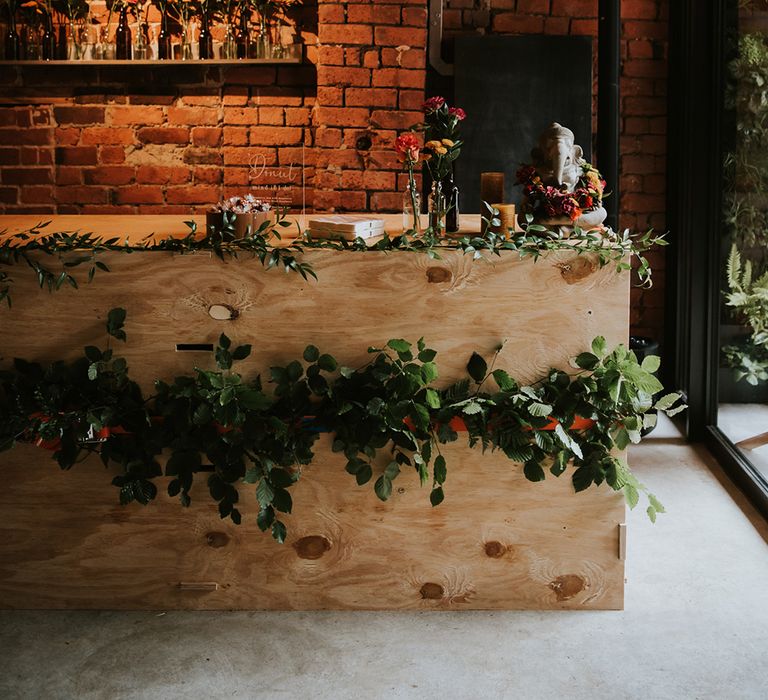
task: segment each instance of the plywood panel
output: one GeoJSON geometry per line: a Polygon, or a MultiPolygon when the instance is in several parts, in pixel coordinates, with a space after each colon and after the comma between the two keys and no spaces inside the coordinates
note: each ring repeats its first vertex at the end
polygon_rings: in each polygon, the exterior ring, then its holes
{"type": "MultiPolygon", "coordinates": [[[[288,519],[289,541],[282,547],[256,529],[254,487],[243,488],[243,526],[220,521],[200,478],[188,511],[163,496],[148,507],[119,507],[110,475],[95,459],[62,474],[46,453],[25,447],[0,455],[4,487],[0,492],[0,606],[33,608],[240,609],[621,608],[623,597],[623,562],[619,561],[618,528],[625,512],[621,496],[603,489],[575,495],[568,477],[533,485],[523,479],[520,467],[503,458],[449,445],[447,501],[434,510],[414,474],[401,476],[391,502],[379,503],[370,487],[357,488],[338,457],[323,449],[294,491],[295,513],[288,519]]],[[[472,350],[489,355],[497,344],[506,342],[497,364],[524,381],[538,380],[550,366],[563,368],[600,333],[612,344],[628,340],[629,279],[612,268],[598,269],[588,257],[561,252],[535,263],[508,252],[487,262],[447,250],[438,262],[413,253],[359,253],[312,250],[305,254],[318,272],[319,282],[264,269],[256,259],[221,262],[206,254],[182,256],[165,253],[104,254],[112,273],[98,275],[92,284],[51,294],[38,289],[27,269],[17,270],[12,310],[0,309],[0,366],[16,356],[43,361],[76,357],[83,345],[105,343],[103,324],[110,307],[126,307],[128,343],[112,343],[147,390],[154,380],[214,364],[209,354],[175,352],[176,343],[215,343],[220,333],[253,345],[252,357],[240,367],[245,374],[298,358],[309,341],[353,368],[367,361],[366,347],[397,337],[426,340],[436,350],[443,385],[461,377],[472,350]],[[235,320],[213,320],[208,311],[213,304],[227,305],[237,312],[235,320]]]]}
{"type": "Polygon", "coordinates": [[[119,506],[110,473],[94,458],[65,474],[31,447],[22,447],[3,457],[4,488],[0,494],[0,607],[11,608],[221,609],[620,609],[623,604],[623,563],[619,559],[618,524],[623,521],[624,508],[621,496],[603,489],[574,495],[568,478],[535,484],[526,481],[517,467],[501,456],[492,456],[451,445],[445,450],[449,465],[446,502],[433,509],[415,474],[405,473],[398,479],[392,500],[381,504],[368,486],[358,488],[326,445],[293,490],[295,513],[285,518],[290,534],[282,546],[257,529],[254,487],[242,488],[243,525],[220,520],[204,489],[204,477],[193,490],[190,510],[162,494],[151,506],[119,506]]]}
{"type": "Polygon", "coordinates": [[[368,346],[396,337],[414,341],[423,336],[439,353],[438,363],[445,382],[459,377],[473,350],[489,355],[498,344],[505,343],[498,363],[524,381],[538,380],[550,367],[566,368],[569,358],[588,348],[595,335],[604,334],[611,345],[628,341],[628,278],[616,274],[614,267],[599,269],[578,280],[568,272],[570,266],[586,264],[587,257],[561,252],[535,263],[508,252],[499,258],[475,261],[458,251],[445,251],[438,262],[416,253],[360,253],[312,250],[304,256],[317,269],[318,282],[276,270],[265,271],[256,259],[222,262],[205,253],[182,256],[159,252],[103,255],[112,272],[97,274],[93,283],[51,294],[37,289],[33,275],[25,268],[15,273],[12,311],[0,310],[0,363],[17,356],[36,361],[76,357],[84,345],[105,343],[104,322],[110,307],[126,307],[128,342],[115,348],[128,359],[133,375],[148,389],[154,379],[212,363],[211,355],[183,355],[175,350],[177,343],[214,343],[223,331],[237,342],[253,344],[252,357],[240,366],[254,372],[299,357],[309,341],[353,368],[365,362],[368,346]],[[235,320],[217,321],[208,314],[211,305],[227,305],[236,312],[235,320]]]}

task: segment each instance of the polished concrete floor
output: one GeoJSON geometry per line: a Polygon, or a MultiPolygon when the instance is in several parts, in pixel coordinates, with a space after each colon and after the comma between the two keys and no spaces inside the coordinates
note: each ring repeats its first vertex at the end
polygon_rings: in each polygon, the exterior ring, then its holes
{"type": "Polygon", "coordinates": [[[730,487],[705,451],[686,445],[667,423],[632,453],[632,463],[644,482],[661,498],[669,511],[653,526],[640,511],[629,515],[626,610],[622,612],[480,613],[373,614],[369,613],[94,613],[0,612],[0,698],[89,699],[315,698],[368,700],[377,698],[462,699],[548,699],[739,700],[768,698],[768,527],[730,487]]]}

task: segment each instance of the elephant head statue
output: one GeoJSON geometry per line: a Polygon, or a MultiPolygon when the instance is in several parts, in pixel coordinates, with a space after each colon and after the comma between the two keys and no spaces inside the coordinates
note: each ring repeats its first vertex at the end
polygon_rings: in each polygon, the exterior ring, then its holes
{"type": "Polygon", "coordinates": [[[538,144],[531,152],[533,163],[546,184],[558,186],[566,185],[569,191],[573,191],[582,173],[582,165],[586,162],[583,157],[583,150],[580,146],[575,144],[575,135],[571,130],[554,121],[540,136],[538,144]]]}

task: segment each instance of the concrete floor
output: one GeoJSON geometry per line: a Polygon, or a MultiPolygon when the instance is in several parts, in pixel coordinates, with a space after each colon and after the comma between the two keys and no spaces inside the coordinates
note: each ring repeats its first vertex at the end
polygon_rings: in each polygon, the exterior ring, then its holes
{"type": "Polygon", "coordinates": [[[0,612],[0,698],[91,699],[328,698],[513,699],[695,699],[739,700],[768,698],[768,527],[729,485],[705,451],[687,446],[667,423],[632,453],[632,463],[644,482],[662,499],[668,511],[654,527],[639,510],[629,516],[626,611],[618,612],[372,614],[368,613],[104,613],[0,612]]]}

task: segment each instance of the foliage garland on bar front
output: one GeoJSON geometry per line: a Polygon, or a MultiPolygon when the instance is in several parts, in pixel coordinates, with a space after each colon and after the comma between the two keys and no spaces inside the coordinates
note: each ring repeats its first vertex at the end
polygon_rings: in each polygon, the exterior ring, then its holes
{"type": "Polygon", "coordinates": [[[292,226],[284,212],[278,212],[275,221],[267,221],[245,238],[235,238],[234,215],[225,214],[223,228],[209,227],[201,236],[194,222],[186,222],[189,232],[181,237],[156,240],[151,236],[136,244],[129,244],[116,237],[103,239],[90,233],[68,232],[45,233],[46,223],[42,223],[28,230],[4,237],[0,245],[0,301],[11,305],[12,274],[4,269],[20,263],[26,264],[36,276],[40,287],[52,292],[66,285],[77,288],[79,283],[72,273],[74,267],[88,267],[87,280],[91,281],[98,270],[109,272],[109,267],[98,259],[100,254],[109,251],[129,254],[140,251],[166,251],[182,254],[200,251],[210,251],[221,260],[247,254],[257,258],[265,267],[298,273],[305,279],[318,278],[311,264],[300,259],[305,249],[326,249],[359,252],[381,252],[400,251],[421,253],[438,260],[442,250],[459,250],[478,259],[508,251],[536,259],[556,251],[569,251],[580,255],[593,254],[600,267],[615,263],[618,272],[631,269],[630,257],[637,260],[636,271],[642,286],[649,287],[652,283],[652,270],[644,254],[653,247],[667,245],[664,235],[656,235],[652,230],[635,236],[627,230],[620,234],[609,229],[602,231],[584,231],[578,228],[567,238],[540,225],[529,223],[524,233],[497,234],[491,228],[499,225],[498,211],[489,207],[489,217],[483,219],[483,235],[444,239],[429,228],[421,236],[412,231],[393,237],[386,235],[371,245],[361,238],[351,241],[317,240],[299,229],[298,238],[289,244],[274,246],[281,239],[280,232],[292,226]],[[62,269],[54,270],[40,260],[44,256],[63,260],[62,269]]]}
{"type": "MultiPolygon", "coordinates": [[[[631,473],[626,462],[614,452],[640,441],[642,429],[655,424],[654,408],[672,415],[683,409],[678,394],[668,394],[653,403],[662,386],[653,374],[659,367],[658,357],[648,357],[639,365],[634,354],[621,345],[609,353],[604,337],[595,338],[590,350],[573,359],[574,374],[553,369],[534,385],[522,386],[495,364],[500,346],[490,363],[474,352],[467,365],[467,377],[442,390],[432,387],[438,376],[436,353],[421,340],[414,345],[402,339],[391,339],[384,348],[368,348],[372,360],[361,368],[339,367],[335,359],[309,344],[300,359],[270,369],[271,394],[265,391],[261,377],[245,378],[231,368],[250,354],[251,345],[235,345],[222,333],[214,353],[218,369],[155,382],[155,394],[147,398],[130,378],[128,364],[111,350],[87,346],[82,357],[70,363],[60,361],[46,367],[18,359],[0,376],[0,452],[25,441],[51,450],[61,469],[70,469],[90,453],[98,453],[104,464],[123,469],[113,480],[123,503],[149,503],[158,494],[154,478],[169,477],[168,492],[189,507],[195,473],[208,470],[207,487],[222,517],[241,523],[238,483],[255,484],[258,526],[283,543],[287,529],[277,514],[292,512],[290,489],[313,459],[313,446],[322,430],[333,434],[333,451],[343,456],[347,470],[361,486],[376,477],[374,488],[379,499],[386,501],[402,468],[415,468],[423,485],[431,485],[430,500],[434,507],[443,501],[448,466],[439,446],[457,440],[465,430],[469,446],[501,451],[513,462],[522,463],[526,479],[543,481],[546,468],[558,478],[573,464],[572,481],[576,492],[606,482],[612,489],[623,492],[631,508],[637,505],[641,491],[646,493],[650,520],[665,509],[631,473]],[[383,472],[375,461],[384,449],[391,455],[383,472]]],[[[113,309],[108,314],[107,333],[125,342],[125,309],[113,309]]]]}

